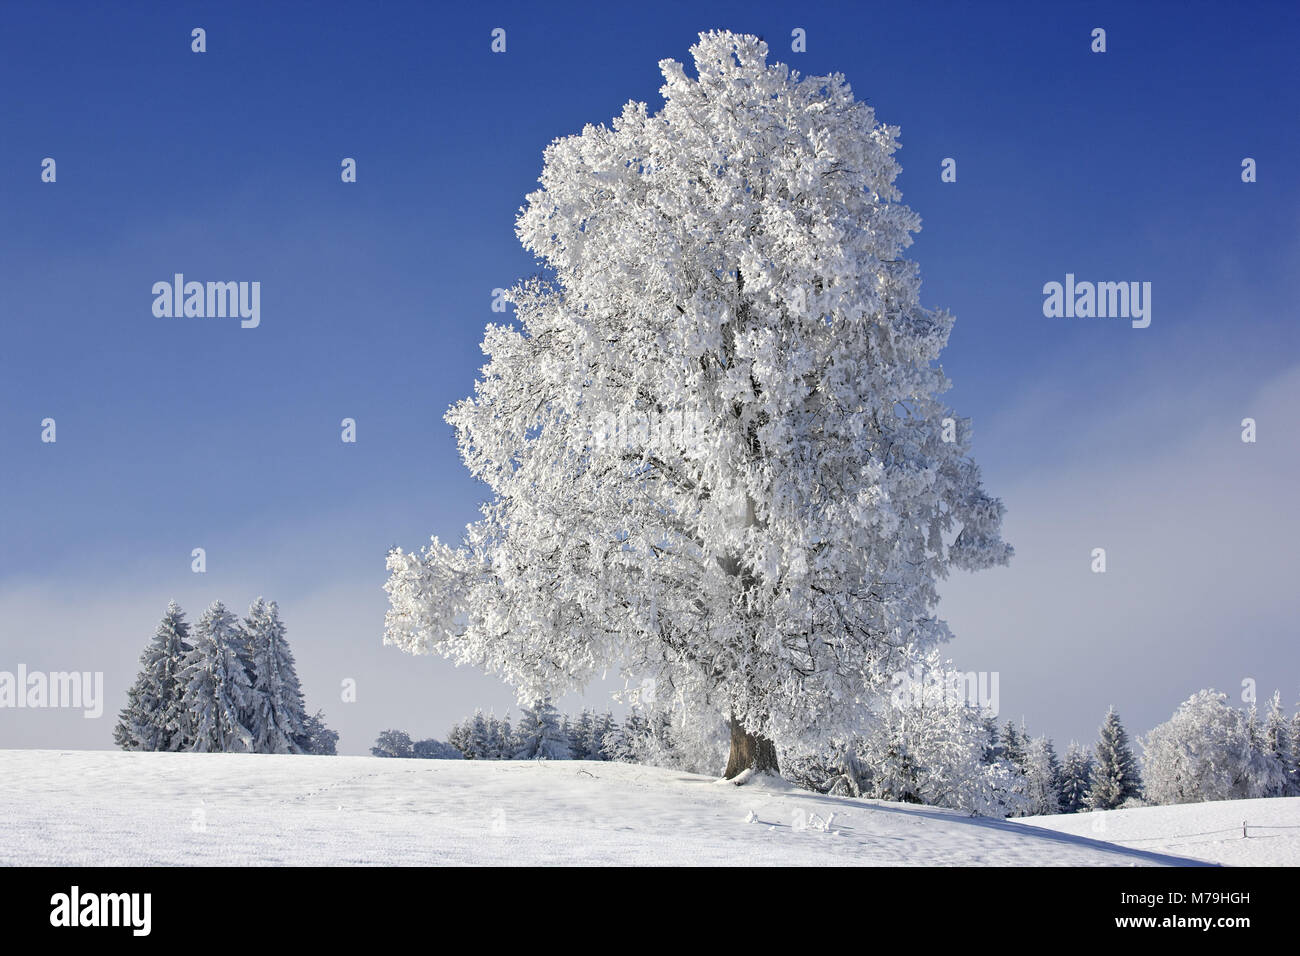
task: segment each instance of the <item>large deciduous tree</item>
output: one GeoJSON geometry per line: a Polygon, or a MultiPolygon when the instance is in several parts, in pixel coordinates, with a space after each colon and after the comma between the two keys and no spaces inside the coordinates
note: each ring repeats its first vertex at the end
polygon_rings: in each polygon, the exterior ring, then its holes
{"type": "Polygon", "coordinates": [[[422,553],[391,552],[385,641],[412,652],[436,652],[498,672],[528,701],[581,688],[612,663],[660,699],[711,710],[731,724],[732,751],[726,774],[776,769],[776,747],[832,733],[863,718],[899,669],[949,636],[936,614],[936,582],[952,568],[976,569],[1007,562],[1012,550],[999,537],[1003,505],[985,494],[969,450],[970,427],[938,399],[949,383],[937,363],[953,317],[920,307],[918,269],[900,256],[920,222],[895,189],[897,128],[880,125],[842,76],[807,77],[767,60],[767,45],[753,37],[715,31],[692,48],[696,75],[665,59],[662,110],[631,102],[611,126],[590,126],[547,147],[540,181],[518,217],[517,234],[546,270],[510,290],[516,322],[488,327],[482,347],[488,359],[473,395],[448,411],[466,467],[491,488],[491,497],[456,549],[435,539],[422,553]]]}

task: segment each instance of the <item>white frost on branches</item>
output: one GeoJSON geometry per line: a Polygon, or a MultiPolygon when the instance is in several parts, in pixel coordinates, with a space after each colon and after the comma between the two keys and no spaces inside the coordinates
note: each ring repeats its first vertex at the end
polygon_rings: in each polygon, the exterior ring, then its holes
{"type": "Polygon", "coordinates": [[[969,452],[970,426],[938,400],[949,384],[936,361],[953,325],[950,314],[921,308],[916,266],[900,257],[920,223],[895,189],[897,128],[881,125],[840,75],[807,77],[767,60],[767,46],[757,38],[716,31],[692,48],[697,76],[665,59],[662,111],[630,102],[615,121],[551,143],[539,182],[518,217],[517,235],[554,278],[524,281],[511,290],[517,324],[488,326],[482,346],[488,359],[473,395],[448,411],[466,468],[491,487],[491,497],[457,549],[435,540],[421,553],[391,552],[385,641],[413,653],[436,652],[499,674],[527,701],[581,689],[613,662],[634,679],[653,678],[663,694],[706,708],[782,743],[857,724],[897,670],[950,635],[935,611],[937,582],[953,568],[976,569],[1007,562],[1012,550],[999,538],[1003,505],[985,494],[969,452]]]}

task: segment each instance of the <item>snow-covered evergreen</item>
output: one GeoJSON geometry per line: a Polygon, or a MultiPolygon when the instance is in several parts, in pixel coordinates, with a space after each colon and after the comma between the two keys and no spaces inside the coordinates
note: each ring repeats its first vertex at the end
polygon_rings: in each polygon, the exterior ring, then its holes
{"type": "Polygon", "coordinates": [[[572,758],[572,749],[567,736],[563,733],[560,715],[548,699],[541,699],[524,707],[517,725],[515,737],[516,743],[515,759],[567,760],[572,758]]]}
{"type": "Polygon", "coordinates": [[[126,750],[254,751],[262,753],[335,754],[338,734],[326,727],[322,713],[307,716],[294,662],[275,603],[257,599],[242,626],[219,600],[206,610],[193,632],[176,602],[171,602],[154,638],[141,656],[142,670],[128,693],[127,703],[114,730],[114,741],[126,750]]]}
{"type": "Polygon", "coordinates": [[[1028,741],[1027,736],[1012,721],[1008,721],[1003,728],[1000,739],[1002,756],[1023,772],[1026,768],[1026,748],[1028,741]]]}
{"type": "Polygon", "coordinates": [[[1282,707],[1280,692],[1275,692],[1269,703],[1263,730],[1263,747],[1268,759],[1276,769],[1277,778],[1270,790],[1265,796],[1287,796],[1300,795],[1295,772],[1295,743],[1292,737],[1290,724],[1282,707]]]}
{"type": "Polygon", "coordinates": [[[326,726],[323,712],[319,710],[313,714],[306,717],[304,722],[305,732],[301,745],[303,753],[315,755],[336,755],[339,734],[326,726]]]}
{"type": "Polygon", "coordinates": [[[1093,770],[1093,758],[1091,752],[1072,741],[1069,747],[1062,765],[1060,795],[1060,813],[1076,813],[1088,807],[1087,796],[1093,770]]]}
{"type": "Polygon", "coordinates": [[[601,739],[602,750],[607,760],[622,762],[633,762],[633,753],[626,725],[618,722],[612,722],[610,726],[605,729],[601,739]]]}
{"type": "Polygon", "coordinates": [[[1300,703],[1298,703],[1292,717],[1290,727],[1290,735],[1292,747],[1293,761],[1291,765],[1291,782],[1296,795],[1300,795],[1300,703]]]}
{"type": "Polygon", "coordinates": [[[607,760],[613,760],[618,759],[614,754],[611,744],[611,736],[619,729],[619,725],[612,713],[604,712],[593,721],[592,734],[588,749],[592,759],[607,760]]]}
{"type": "Polygon", "coordinates": [[[1006,759],[1006,751],[1000,739],[996,721],[996,715],[988,714],[983,717],[981,722],[985,738],[985,742],[982,754],[982,759],[985,764],[993,764],[999,760],[1006,759]]]}
{"type": "Polygon", "coordinates": [[[593,756],[592,751],[593,716],[589,709],[584,708],[579,715],[573,722],[570,730],[574,759],[584,760],[595,759],[600,759],[598,755],[593,756]]]}
{"type": "Polygon", "coordinates": [[[1024,815],[1045,815],[1061,812],[1062,769],[1052,741],[1045,736],[1031,738],[1025,746],[1024,762],[1028,803],[1024,815]]]}
{"type": "Polygon", "coordinates": [[[1100,729],[1087,799],[1089,807],[1095,810],[1116,809],[1129,800],[1140,798],[1142,793],[1142,780],[1137,761],[1131,750],[1128,737],[1117,712],[1111,706],[1100,729]]]}
{"type": "Polygon", "coordinates": [[[308,731],[304,701],[293,655],[288,646],[285,627],[280,618],[276,602],[266,602],[260,597],[253,602],[243,623],[244,636],[251,664],[252,702],[248,726],[253,735],[255,751],[261,753],[303,753],[308,731]]]}
{"type": "Polygon", "coordinates": [[[245,668],[246,648],[236,617],[219,601],[215,601],[201,616],[193,632],[191,649],[186,655],[181,675],[184,690],[182,701],[191,723],[189,749],[201,752],[233,752],[254,750],[254,739],[243,718],[252,707],[251,680],[245,668]]]}
{"type": "Polygon", "coordinates": [[[142,669],[128,693],[128,702],[114,729],[114,741],[125,750],[168,751],[186,749],[189,723],[183,700],[184,690],[181,674],[186,656],[191,649],[188,624],[183,611],[176,602],[171,601],[153,639],[141,655],[142,669]]]}

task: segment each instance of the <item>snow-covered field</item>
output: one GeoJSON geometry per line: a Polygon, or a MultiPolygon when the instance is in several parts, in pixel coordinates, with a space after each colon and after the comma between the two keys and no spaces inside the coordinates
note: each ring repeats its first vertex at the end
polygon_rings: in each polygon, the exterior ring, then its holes
{"type": "Polygon", "coordinates": [[[1079,836],[1019,824],[973,819],[949,811],[872,801],[833,798],[768,783],[736,787],[696,775],[626,764],[583,762],[476,762],[338,757],[35,751],[0,751],[0,864],[110,865],[151,864],[338,864],[923,865],[1180,865],[1189,859],[1098,841],[1085,826],[1079,836]]]}
{"type": "Polygon", "coordinates": [[[1221,801],[1119,810],[1096,813],[1022,818],[1019,822],[1046,828],[1058,833],[1089,837],[1128,847],[1179,855],[1235,866],[1300,866],[1300,797],[1221,801]],[[1248,825],[1243,839],[1243,820],[1248,825]]]}

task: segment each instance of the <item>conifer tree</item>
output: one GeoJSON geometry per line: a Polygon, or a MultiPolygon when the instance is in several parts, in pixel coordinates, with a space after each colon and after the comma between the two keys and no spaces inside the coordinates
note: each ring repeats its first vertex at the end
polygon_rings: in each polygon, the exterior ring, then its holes
{"type": "Polygon", "coordinates": [[[1001,735],[1001,748],[1004,757],[1024,773],[1025,769],[1025,748],[1028,741],[1022,731],[1018,730],[1016,726],[1012,721],[1007,721],[1001,735]]]}
{"type": "Polygon", "coordinates": [[[994,764],[1000,760],[1006,759],[1005,749],[1001,744],[995,716],[989,714],[982,718],[982,726],[986,741],[982,754],[982,762],[988,765],[994,764]]]}
{"type": "Polygon", "coordinates": [[[1025,747],[1025,773],[1027,781],[1026,790],[1029,802],[1025,815],[1046,815],[1060,812],[1061,792],[1061,766],[1051,740],[1044,735],[1029,740],[1025,747]]]}
{"type": "Polygon", "coordinates": [[[625,725],[615,720],[609,715],[610,721],[602,737],[602,750],[607,760],[622,762],[634,762],[627,730],[625,725]]]}
{"type": "Polygon", "coordinates": [[[1093,759],[1090,752],[1073,741],[1069,747],[1062,767],[1060,808],[1062,813],[1077,813],[1087,806],[1087,795],[1093,768],[1093,759]]]}
{"type": "Polygon", "coordinates": [[[599,759],[598,754],[592,752],[593,716],[590,710],[584,708],[570,729],[574,758],[580,760],[588,760],[599,759]]]}
{"type": "Polygon", "coordinates": [[[114,730],[114,741],[125,750],[169,751],[185,749],[188,722],[183,703],[184,689],[180,677],[185,658],[191,649],[189,642],[189,627],[182,609],[172,600],[152,639],[141,655],[142,669],[128,692],[128,702],[114,730]]]}
{"type": "Polygon", "coordinates": [[[524,708],[517,728],[515,759],[537,759],[558,760],[571,759],[572,754],[570,742],[563,733],[559,715],[549,700],[541,699],[524,708]]]}
{"type": "Polygon", "coordinates": [[[1142,785],[1137,762],[1132,752],[1127,734],[1115,709],[1110,707],[1100,730],[1092,776],[1087,795],[1088,805],[1095,810],[1115,809],[1131,798],[1141,797],[1142,785]]]}
{"type": "Polygon", "coordinates": [[[244,639],[251,662],[252,709],[248,724],[254,738],[254,751],[261,753],[303,753],[302,740],[307,734],[307,721],[304,701],[293,655],[287,643],[285,627],[279,617],[277,604],[273,601],[268,603],[259,597],[251,606],[243,624],[244,639]]]}
{"type": "Polygon", "coordinates": [[[192,647],[185,657],[181,678],[184,685],[183,704],[192,722],[192,741],[190,749],[201,752],[230,752],[253,750],[253,737],[242,719],[252,705],[251,683],[242,659],[243,640],[235,616],[219,601],[214,601],[201,617],[193,633],[192,647]]]}
{"type": "Polygon", "coordinates": [[[316,755],[336,755],[336,750],[339,734],[326,726],[323,712],[318,710],[315,714],[307,716],[304,723],[304,735],[299,741],[299,746],[302,753],[316,755]]]}

